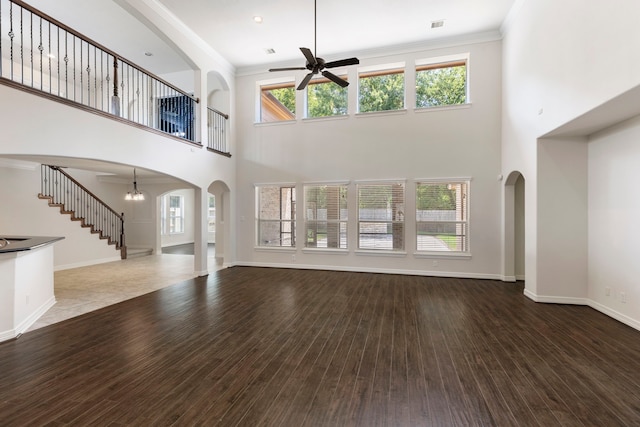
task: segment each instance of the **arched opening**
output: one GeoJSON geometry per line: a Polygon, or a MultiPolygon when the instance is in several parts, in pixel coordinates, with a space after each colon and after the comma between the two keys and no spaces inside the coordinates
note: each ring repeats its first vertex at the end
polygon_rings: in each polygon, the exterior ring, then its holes
{"type": "Polygon", "coordinates": [[[525,280],[525,178],[520,172],[516,171],[509,174],[505,181],[504,196],[504,231],[503,254],[503,280],[508,281],[525,280]]]}
{"type": "Polygon", "coordinates": [[[210,217],[210,227],[208,231],[209,243],[213,234],[215,241],[215,264],[216,268],[228,264],[230,260],[231,250],[228,244],[230,242],[231,224],[229,220],[230,216],[230,190],[226,183],[219,181],[214,181],[208,188],[208,192],[213,198],[215,205],[215,211],[214,218],[210,217]]]}

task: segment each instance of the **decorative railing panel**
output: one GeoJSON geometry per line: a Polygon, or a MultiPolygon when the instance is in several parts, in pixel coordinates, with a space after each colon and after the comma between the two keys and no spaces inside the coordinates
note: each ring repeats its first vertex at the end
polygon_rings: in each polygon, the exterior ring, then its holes
{"type": "Polygon", "coordinates": [[[72,220],[80,221],[83,227],[91,228],[92,233],[99,234],[101,239],[108,239],[108,243],[116,245],[116,248],[121,250],[122,258],[126,258],[126,252],[124,228],[124,213],[119,214],[111,208],[72,177],[57,166],[41,165],[41,190],[38,198],[49,200],[49,205],[60,207],[61,212],[70,214],[72,220]]]}
{"type": "Polygon", "coordinates": [[[21,1],[15,0],[0,0],[0,74],[1,78],[64,100],[119,117],[126,120],[167,133],[190,142],[196,142],[195,126],[196,100],[192,96],[137,66],[104,47],[21,1]]]}
{"type": "Polygon", "coordinates": [[[227,124],[229,116],[209,107],[207,110],[208,114],[207,120],[208,136],[208,148],[213,151],[230,157],[230,154],[227,143],[227,124]]]}

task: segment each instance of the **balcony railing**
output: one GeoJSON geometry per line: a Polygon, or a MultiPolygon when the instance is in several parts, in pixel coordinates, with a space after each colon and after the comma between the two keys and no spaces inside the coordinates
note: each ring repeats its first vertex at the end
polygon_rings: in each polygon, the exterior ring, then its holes
{"type": "Polygon", "coordinates": [[[227,129],[228,115],[214,109],[208,108],[207,124],[208,132],[208,149],[215,152],[229,157],[231,156],[227,144],[227,129]]]}
{"type": "Polygon", "coordinates": [[[173,136],[196,144],[196,98],[135,65],[106,48],[23,2],[16,0],[0,0],[0,80],[8,84],[18,85],[56,99],[123,119],[173,136]]]}

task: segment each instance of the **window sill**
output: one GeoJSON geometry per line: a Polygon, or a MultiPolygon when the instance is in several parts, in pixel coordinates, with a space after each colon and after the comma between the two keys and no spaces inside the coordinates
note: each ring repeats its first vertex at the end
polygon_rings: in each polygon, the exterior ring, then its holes
{"type": "Polygon", "coordinates": [[[472,107],[472,103],[466,103],[464,104],[448,105],[444,106],[424,107],[418,107],[414,108],[414,113],[427,113],[431,112],[451,110],[468,109],[472,107]]]}
{"type": "Polygon", "coordinates": [[[287,253],[296,252],[296,248],[294,247],[286,247],[266,246],[254,246],[254,250],[256,251],[273,252],[282,252],[287,253]]]}
{"type": "Polygon", "coordinates": [[[302,249],[303,254],[304,253],[313,254],[320,254],[341,255],[348,255],[349,251],[346,249],[342,249],[322,248],[306,248],[302,249]]]}
{"type": "Polygon", "coordinates": [[[405,257],[408,253],[405,251],[401,251],[379,250],[363,250],[355,250],[354,253],[359,256],[375,256],[396,257],[405,257]]]}
{"type": "Polygon", "coordinates": [[[378,111],[359,113],[355,113],[355,117],[361,118],[370,117],[377,117],[383,115],[398,115],[405,114],[407,113],[407,109],[402,109],[398,110],[394,110],[378,111]]]}
{"type": "Polygon", "coordinates": [[[414,257],[418,258],[441,259],[471,259],[473,254],[466,252],[437,252],[433,251],[431,252],[422,251],[418,252],[413,252],[414,257]]]}
{"type": "Polygon", "coordinates": [[[307,117],[302,119],[302,123],[307,123],[323,121],[338,120],[344,120],[349,118],[349,114],[346,114],[342,115],[327,116],[317,117],[307,117]]]}
{"type": "Polygon", "coordinates": [[[286,120],[270,122],[258,122],[254,123],[254,126],[259,127],[279,126],[280,125],[289,125],[297,123],[297,119],[292,119],[294,120],[286,120]]]}

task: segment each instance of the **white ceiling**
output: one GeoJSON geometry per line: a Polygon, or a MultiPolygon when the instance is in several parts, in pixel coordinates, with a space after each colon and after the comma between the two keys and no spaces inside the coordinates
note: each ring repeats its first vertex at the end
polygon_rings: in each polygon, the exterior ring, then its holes
{"type": "MultiPolygon", "coordinates": [[[[353,56],[362,56],[367,52],[444,41],[448,39],[483,33],[497,33],[516,0],[348,0],[317,0],[317,54],[329,60],[353,56]],[[444,20],[444,27],[431,29],[431,21],[444,20]]],[[[269,68],[268,64],[298,61],[304,66],[300,47],[314,48],[314,0],[155,0],[161,3],[238,69],[269,68]],[[254,23],[253,16],[262,16],[262,24],[254,23]],[[264,49],[275,49],[276,54],[268,55],[264,49]]],[[[159,75],[191,69],[188,62],[159,34],[145,27],[123,8],[128,0],[26,0],[29,4],[146,69],[159,75]]],[[[68,160],[67,166],[129,178],[130,167],[104,164],[93,161],[68,160]]],[[[139,171],[149,179],[155,174],[150,171],[139,171]]]]}
{"type": "MultiPolygon", "coordinates": [[[[415,43],[464,35],[498,30],[515,0],[317,0],[317,54],[324,57],[334,56],[341,53],[354,53],[364,50],[415,43]],[[431,29],[431,21],[444,20],[444,27],[431,29]]],[[[236,67],[245,67],[303,58],[298,47],[307,47],[313,50],[314,34],[314,0],[159,0],[176,16],[236,67]],[[260,25],[253,21],[253,16],[261,16],[263,21],[260,25]],[[268,56],[264,51],[270,48],[277,53],[268,56]]]]}

